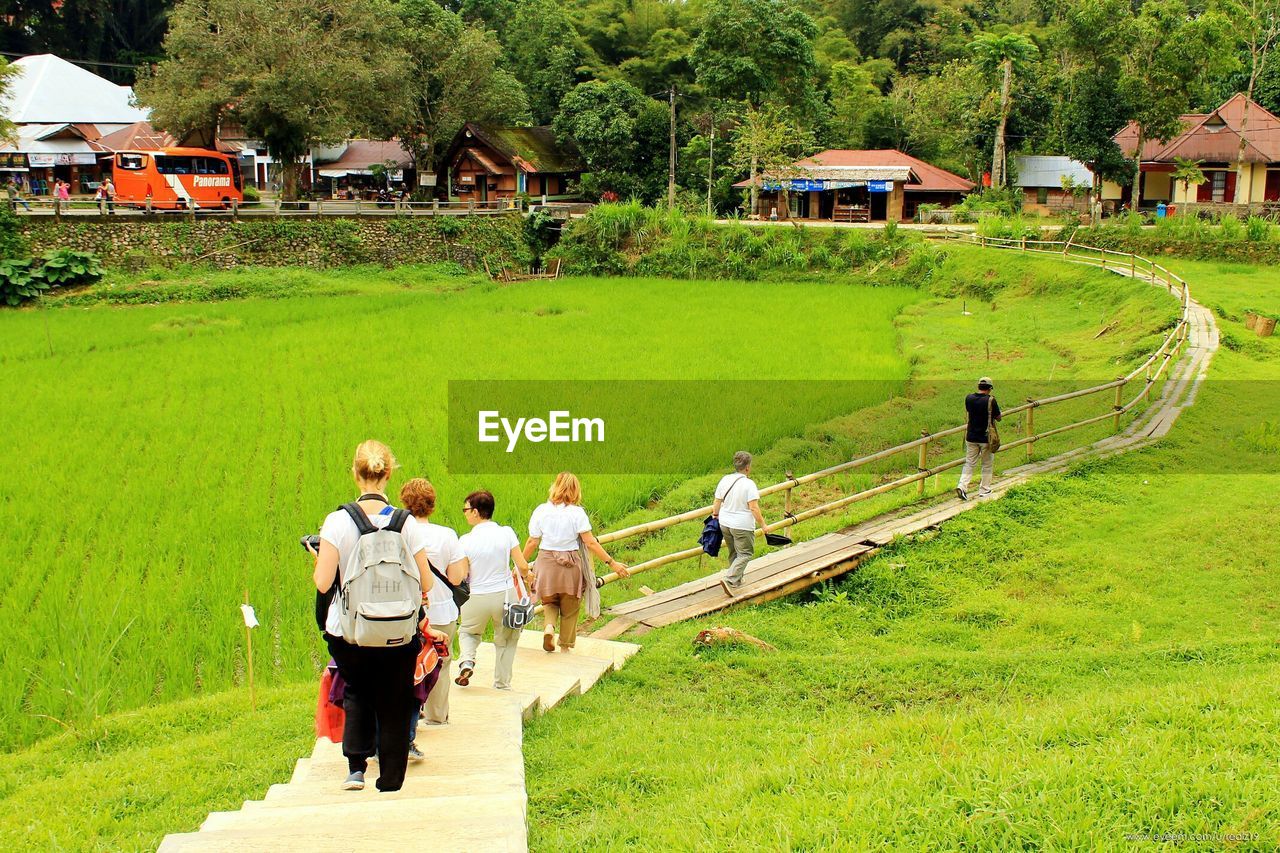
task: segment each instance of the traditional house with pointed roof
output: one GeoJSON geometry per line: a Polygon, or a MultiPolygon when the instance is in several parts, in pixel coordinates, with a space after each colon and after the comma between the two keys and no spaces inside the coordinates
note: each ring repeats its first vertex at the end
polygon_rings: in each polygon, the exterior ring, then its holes
{"type": "MultiPolygon", "coordinates": [[[[755,213],[767,218],[776,212],[780,218],[817,219],[852,222],[899,221],[913,219],[920,204],[929,203],[949,208],[976,187],[971,181],[894,149],[874,150],[830,149],[795,162],[778,174],[763,175],[755,213]]],[[[750,188],[750,179],[734,185],[740,188],[750,188]]]]}
{"type": "Polygon", "coordinates": [[[511,199],[523,193],[536,198],[560,200],[577,198],[574,187],[586,168],[575,145],[559,143],[551,127],[502,127],[468,122],[460,129],[443,157],[438,183],[450,198],[481,203],[511,199]]]}
{"type": "MultiPolygon", "coordinates": [[[[1249,205],[1280,202],[1280,118],[1238,93],[1210,113],[1186,114],[1181,117],[1183,131],[1170,141],[1147,140],[1138,153],[1136,127],[1132,122],[1113,137],[1127,158],[1141,157],[1141,185],[1138,200],[1138,207],[1150,207],[1162,202],[1178,205],[1219,203],[1249,205]],[[1203,184],[1184,187],[1172,178],[1177,157],[1198,162],[1207,179],[1203,184]],[[1242,140],[1244,144],[1243,168],[1244,182],[1238,181],[1237,162],[1242,140]]],[[[1108,182],[1103,187],[1103,198],[1130,203],[1133,189],[1108,182]]]]}

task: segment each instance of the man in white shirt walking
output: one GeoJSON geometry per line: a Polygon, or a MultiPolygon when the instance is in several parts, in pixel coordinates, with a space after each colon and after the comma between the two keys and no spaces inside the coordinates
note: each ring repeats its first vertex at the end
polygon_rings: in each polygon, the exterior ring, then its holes
{"type": "Polygon", "coordinates": [[[496,502],[490,492],[481,490],[469,494],[463,504],[464,517],[472,530],[459,538],[459,548],[468,561],[470,574],[470,597],[461,609],[459,636],[460,651],[459,670],[455,683],[467,687],[475,667],[476,654],[487,625],[493,624],[496,655],[493,687],[510,690],[514,662],[520,630],[503,626],[504,603],[517,597],[510,563],[515,562],[526,590],[533,580],[532,572],[521,550],[517,535],[512,528],[499,525],[492,520],[496,502]]]}
{"type": "Polygon", "coordinates": [[[756,483],[750,477],[752,457],[748,451],[738,451],[733,458],[734,472],[723,477],[715,489],[712,515],[718,519],[724,539],[728,546],[730,561],[721,583],[730,595],[742,585],[746,566],[754,555],[755,527],[765,528],[765,521],[759,506],[760,493],[756,483]]]}

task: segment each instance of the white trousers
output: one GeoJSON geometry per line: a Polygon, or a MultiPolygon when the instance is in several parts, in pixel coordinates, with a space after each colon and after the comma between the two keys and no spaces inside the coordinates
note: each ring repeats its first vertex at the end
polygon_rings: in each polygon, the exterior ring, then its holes
{"type": "Polygon", "coordinates": [[[961,490],[967,491],[970,483],[975,465],[981,460],[981,472],[980,489],[988,492],[991,488],[993,477],[994,455],[989,448],[989,444],[965,441],[965,459],[958,485],[961,490]]]}

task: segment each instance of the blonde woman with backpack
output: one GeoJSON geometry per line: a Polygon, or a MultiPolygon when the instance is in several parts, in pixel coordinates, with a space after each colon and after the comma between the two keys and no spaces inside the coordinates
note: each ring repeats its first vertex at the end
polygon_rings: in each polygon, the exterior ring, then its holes
{"type": "Polygon", "coordinates": [[[425,615],[421,605],[433,581],[417,522],[407,511],[391,508],[386,492],[391,473],[398,465],[387,445],[370,439],[357,446],[351,471],[360,497],[329,514],[321,528],[313,578],[317,591],[333,594],[323,631],[331,654],[345,683],[343,749],[350,771],[342,787],[347,790],[363,790],[368,759],[377,754],[380,767],[376,786],[381,792],[401,789],[408,761],[410,718],[416,707],[413,678],[425,615]]]}
{"type": "Polygon", "coordinates": [[[538,551],[534,567],[536,592],[543,606],[544,632],[543,647],[546,652],[555,652],[557,625],[561,652],[567,652],[574,647],[579,616],[585,597],[589,619],[599,615],[598,582],[588,554],[593,554],[620,576],[625,578],[630,574],[626,565],[610,557],[593,534],[591,523],[582,505],[582,490],[578,478],[570,472],[560,472],[549,490],[548,501],[535,509],[529,523],[529,537],[522,552],[527,561],[538,551]]]}

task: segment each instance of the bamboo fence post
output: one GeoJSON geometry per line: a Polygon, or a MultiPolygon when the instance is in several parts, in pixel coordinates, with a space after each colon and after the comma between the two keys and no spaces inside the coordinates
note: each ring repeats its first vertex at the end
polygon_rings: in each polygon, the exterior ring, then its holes
{"type": "Polygon", "coordinates": [[[1136,254],[1131,252],[1130,255],[1130,276],[1136,278],[1136,254]]]}
{"type": "Polygon", "coordinates": [[[317,217],[322,216],[323,214],[323,198],[317,198],[317,217]]]}
{"type": "MultiPolygon", "coordinates": [[[[922,428],[920,436],[926,440],[918,447],[918,462],[917,469],[919,473],[928,470],[928,452],[930,432],[926,429],[922,428]]],[[[917,483],[917,490],[919,496],[925,494],[926,482],[925,478],[921,478],[917,483]]]]}
{"type": "Polygon", "coordinates": [[[1122,409],[1122,402],[1125,383],[1122,376],[1117,378],[1121,382],[1116,387],[1113,409],[1114,413],[1113,418],[1113,430],[1118,432],[1120,427],[1120,420],[1122,409]]]}
{"type": "Polygon", "coordinates": [[[794,484],[794,478],[791,469],[784,472],[787,479],[793,481],[793,485],[789,486],[784,493],[784,515],[789,518],[792,514],[792,504],[794,484]]]}
{"type": "Polygon", "coordinates": [[[231,203],[231,208],[232,218],[233,222],[239,222],[238,213],[238,202],[236,198],[232,198],[231,203]]]}
{"type": "Polygon", "coordinates": [[[1026,401],[1028,405],[1024,416],[1025,434],[1028,439],[1026,449],[1026,457],[1028,462],[1032,461],[1034,441],[1031,439],[1034,434],[1034,422],[1035,402],[1033,398],[1027,398],[1026,401]]]}

